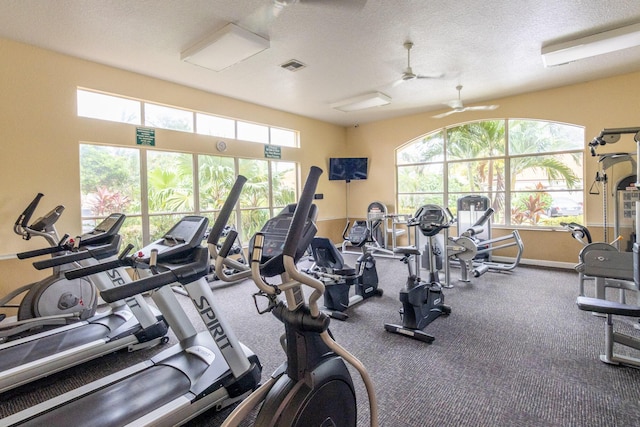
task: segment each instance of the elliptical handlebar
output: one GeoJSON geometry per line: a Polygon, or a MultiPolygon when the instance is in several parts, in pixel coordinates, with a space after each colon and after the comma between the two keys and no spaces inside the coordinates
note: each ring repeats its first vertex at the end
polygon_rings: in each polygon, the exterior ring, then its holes
{"type": "Polygon", "coordinates": [[[314,194],[320,177],[323,172],[319,167],[312,166],[309,173],[302,193],[296,208],[283,249],[283,255],[294,258],[296,253],[298,241],[301,239],[304,227],[304,224],[307,219],[313,200],[314,194]]]}
{"type": "Polygon", "coordinates": [[[223,230],[229,219],[235,205],[239,199],[243,187],[247,180],[247,178],[242,175],[238,175],[235,182],[220,211],[210,231],[207,243],[213,245],[217,245],[222,234],[223,230]]]}
{"type": "Polygon", "coordinates": [[[25,228],[27,227],[30,220],[41,199],[45,195],[42,193],[38,193],[22,213],[17,219],[14,226],[19,226],[25,228]]]}

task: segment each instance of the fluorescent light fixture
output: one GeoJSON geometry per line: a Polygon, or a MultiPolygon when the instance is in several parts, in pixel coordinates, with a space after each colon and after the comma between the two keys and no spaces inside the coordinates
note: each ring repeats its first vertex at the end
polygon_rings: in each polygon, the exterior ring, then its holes
{"type": "Polygon", "coordinates": [[[186,62],[219,72],[260,52],[270,47],[269,40],[248,31],[230,22],[224,27],[181,53],[181,59],[186,62]]]}
{"type": "Polygon", "coordinates": [[[388,96],[379,92],[374,92],[367,94],[330,104],[331,108],[346,112],[361,110],[374,107],[386,105],[391,102],[391,98],[388,96]]]}
{"type": "Polygon", "coordinates": [[[638,46],[640,45],[640,23],[635,24],[600,33],[574,40],[555,44],[543,47],[541,51],[545,67],[549,67],[608,53],[620,50],[638,46]]]}

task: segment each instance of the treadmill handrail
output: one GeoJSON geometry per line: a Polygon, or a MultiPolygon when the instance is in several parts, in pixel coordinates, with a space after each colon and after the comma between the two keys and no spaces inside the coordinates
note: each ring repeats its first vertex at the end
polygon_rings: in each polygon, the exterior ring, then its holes
{"type": "MultiPolygon", "coordinates": [[[[193,260],[187,264],[181,265],[164,272],[131,282],[121,286],[106,290],[101,293],[102,298],[107,302],[112,302],[131,297],[135,295],[140,294],[177,282],[184,284],[190,283],[204,276],[208,273],[209,261],[209,254],[207,248],[201,247],[194,248],[193,260]]],[[[171,268],[164,264],[160,264],[159,267],[171,268]]]]}
{"type": "Polygon", "coordinates": [[[48,259],[34,262],[33,265],[37,270],[42,270],[44,269],[90,258],[94,258],[98,260],[112,256],[116,254],[120,246],[121,238],[119,235],[112,236],[111,242],[101,245],[80,247],[78,251],[48,259]]]}
{"type": "Polygon", "coordinates": [[[65,234],[60,240],[56,246],[47,247],[18,253],[16,255],[18,259],[25,259],[32,258],[44,255],[67,251],[71,250],[74,245],[67,242],[69,235],[65,234]]]}
{"type": "Polygon", "coordinates": [[[122,252],[118,259],[76,269],[67,271],[64,274],[67,279],[71,280],[95,274],[117,268],[127,266],[143,267],[147,265],[136,261],[136,258],[132,257],[126,257],[126,254],[134,247],[130,243],[122,252]]]}

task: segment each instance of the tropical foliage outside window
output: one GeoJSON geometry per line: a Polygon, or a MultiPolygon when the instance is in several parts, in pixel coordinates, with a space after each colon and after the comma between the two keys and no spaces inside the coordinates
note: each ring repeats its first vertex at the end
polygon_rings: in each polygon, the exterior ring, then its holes
{"type": "Polygon", "coordinates": [[[103,218],[114,212],[126,213],[127,218],[121,232],[126,243],[132,243],[137,249],[160,237],[184,215],[194,214],[207,216],[213,223],[239,173],[246,176],[248,180],[241,195],[238,209],[229,221],[236,226],[244,243],[259,230],[267,219],[286,205],[297,201],[297,165],[292,162],[252,159],[236,159],[229,157],[168,152],[87,144],[80,144],[80,177],[83,225],[89,229],[103,218]],[[141,174],[140,170],[147,170],[146,176],[141,174]]]}
{"type": "Polygon", "coordinates": [[[439,130],[410,142],[398,149],[396,154],[397,174],[397,204],[399,213],[412,213],[423,204],[446,205],[455,213],[458,198],[471,194],[488,196],[495,211],[493,218],[494,224],[518,226],[553,226],[562,221],[583,222],[583,172],[584,128],[577,126],[559,123],[531,120],[491,120],[469,123],[439,130]]]}

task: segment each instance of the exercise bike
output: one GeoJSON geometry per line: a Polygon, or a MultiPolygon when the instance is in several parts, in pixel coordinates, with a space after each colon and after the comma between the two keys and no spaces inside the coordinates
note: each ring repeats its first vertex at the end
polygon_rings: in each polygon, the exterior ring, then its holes
{"type": "Polygon", "coordinates": [[[425,246],[429,263],[429,277],[426,282],[419,277],[421,252],[417,247],[397,247],[394,252],[403,256],[401,261],[407,265],[409,275],[405,286],[400,292],[399,298],[402,305],[400,311],[402,325],[385,323],[385,330],[428,343],[434,342],[435,337],[421,330],[441,315],[450,315],[451,307],[444,304],[443,286],[440,282],[436,257],[434,250],[435,236],[450,226],[453,221],[453,217],[448,211],[436,205],[424,205],[418,209],[413,217],[407,223],[408,227],[416,227],[429,240],[425,246]]]}
{"type": "MultiPolygon", "coordinates": [[[[71,265],[53,265],[51,275],[39,281],[21,286],[0,299],[0,307],[18,309],[15,318],[6,318],[6,314],[0,314],[0,342],[5,341],[12,335],[26,332],[29,328],[22,325],[29,324],[33,327],[64,324],[71,321],[85,319],[93,316],[97,308],[98,296],[94,285],[86,279],[69,280],[65,278],[63,272],[68,269],[78,267],[71,265]],[[24,294],[19,304],[12,304],[11,301],[24,294]],[[41,318],[41,322],[32,322],[37,318],[41,318]],[[13,329],[14,333],[7,333],[8,329],[13,329]],[[44,321],[45,316],[48,320],[44,321]]],[[[64,210],[64,206],[60,205],[28,224],[43,195],[39,192],[16,221],[13,228],[15,233],[28,240],[35,236],[43,238],[49,243],[49,247],[16,254],[19,259],[27,259],[49,254],[54,258],[74,249],[74,242],[67,240],[68,236],[59,237],[55,225],[64,210]]],[[[117,233],[121,223],[116,226],[110,232],[117,233]]]]}
{"type": "Polygon", "coordinates": [[[345,313],[346,309],[371,297],[383,295],[383,290],[378,288],[378,276],[376,268],[376,261],[368,249],[367,244],[371,242],[371,232],[366,221],[357,220],[347,235],[348,223],[343,232],[343,241],[348,241],[350,245],[361,249],[362,253],[356,261],[355,268],[346,265],[342,256],[330,239],[322,237],[314,237],[311,243],[311,247],[314,263],[306,272],[321,280],[325,286],[324,299],[324,305],[328,315],[338,320],[346,320],[349,316],[345,313]],[[355,294],[349,297],[351,286],[355,287],[355,294]]]}
{"type": "Polygon", "coordinates": [[[270,312],[285,325],[284,345],[288,360],[279,367],[265,383],[235,408],[222,425],[226,427],[237,426],[253,408],[262,403],[255,422],[255,426],[292,427],[323,426],[355,427],[357,418],[354,385],[345,361],[357,369],[362,377],[368,393],[371,411],[371,426],[377,426],[377,408],[372,383],[362,363],[334,341],[328,330],[330,318],[319,309],[318,301],[325,291],[322,282],[298,270],[295,264],[306,251],[316,231],[314,221],[316,209],[311,201],[322,169],[312,167],[304,187],[299,203],[286,208],[278,215],[267,222],[251,241],[251,262],[252,276],[260,291],[255,297],[262,296],[267,298],[268,306],[259,313],[270,312]],[[282,283],[275,285],[267,284],[266,277],[280,276],[282,283]],[[313,291],[307,301],[302,289],[303,285],[311,287],[313,291]],[[286,298],[286,304],[277,298],[282,292],[286,298]]]}

